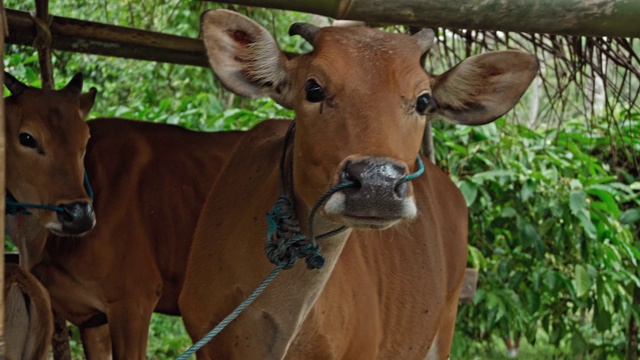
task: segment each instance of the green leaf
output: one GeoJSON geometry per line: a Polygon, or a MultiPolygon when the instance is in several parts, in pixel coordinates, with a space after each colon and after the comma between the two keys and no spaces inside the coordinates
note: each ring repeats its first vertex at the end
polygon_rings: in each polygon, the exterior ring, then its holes
{"type": "Polygon", "coordinates": [[[478,191],[478,186],[474,183],[468,180],[463,180],[460,186],[460,189],[466,201],[468,207],[470,207],[475,201],[477,197],[478,191]]]}
{"type": "Polygon", "coordinates": [[[599,332],[603,332],[608,330],[611,329],[612,324],[611,320],[612,314],[609,313],[605,310],[598,310],[596,307],[596,314],[594,320],[596,327],[596,328],[599,332]]]}
{"type": "Polygon", "coordinates": [[[624,224],[633,224],[639,221],[640,221],[640,208],[631,208],[622,213],[620,217],[620,222],[624,224]]]}
{"type": "Polygon", "coordinates": [[[580,264],[575,266],[574,277],[574,285],[577,297],[582,297],[588,293],[592,285],[593,281],[586,267],[580,264]]]}
{"type": "Polygon", "coordinates": [[[612,193],[612,189],[602,185],[595,185],[586,190],[588,194],[597,196],[606,206],[606,210],[612,215],[617,218],[621,214],[617,203],[615,200],[615,194],[612,193]]]}
{"type": "Polygon", "coordinates": [[[516,210],[511,207],[507,207],[502,210],[500,216],[506,218],[508,218],[515,217],[517,214],[516,210]]]}
{"type": "Polygon", "coordinates": [[[514,175],[513,171],[504,169],[499,169],[497,170],[493,170],[477,173],[472,177],[475,179],[479,179],[481,180],[488,179],[492,180],[499,177],[506,176],[510,176],[514,175]]]}
{"type": "Polygon", "coordinates": [[[517,223],[518,228],[520,237],[523,244],[529,246],[541,241],[540,237],[535,227],[529,222],[523,219],[518,218],[517,223]]]}
{"type": "Polygon", "coordinates": [[[575,215],[577,215],[581,210],[586,208],[587,206],[586,197],[586,193],[582,190],[572,190],[570,196],[570,206],[571,212],[575,215]]]}
{"type": "Polygon", "coordinates": [[[527,180],[523,185],[521,190],[521,194],[520,194],[523,201],[526,201],[532,197],[534,193],[536,185],[535,184],[532,180],[527,180]]]}
{"type": "Polygon", "coordinates": [[[573,355],[577,355],[585,353],[587,349],[587,345],[586,341],[582,335],[577,331],[576,331],[572,334],[571,341],[571,351],[573,355]]]}
{"type": "Polygon", "coordinates": [[[577,215],[578,220],[579,219],[581,227],[582,227],[589,237],[593,238],[597,238],[597,234],[596,229],[590,217],[589,213],[586,209],[582,209],[577,215]]]}
{"type": "Polygon", "coordinates": [[[485,267],[486,262],[485,258],[480,250],[474,246],[470,245],[468,246],[469,256],[469,261],[471,265],[471,267],[477,269],[481,269],[485,267]]]}

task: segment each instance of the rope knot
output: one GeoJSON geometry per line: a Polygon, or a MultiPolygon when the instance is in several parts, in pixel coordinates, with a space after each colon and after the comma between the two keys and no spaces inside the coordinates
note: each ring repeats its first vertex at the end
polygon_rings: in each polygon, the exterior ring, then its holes
{"type": "Polygon", "coordinates": [[[301,230],[293,208],[292,200],[286,196],[280,196],[271,211],[267,213],[268,230],[265,251],[270,262],[277,265],[281,265],[284,269],[288,269],[292,268],[297,258],[305,258],[308,269],[319,269],[323,267],[324,263],[324,258],[320,253],[320,247],[309,243],[305,235],[301,230]]]}
{"type": "Polygon", "coordinates": [[[37,49],[47,49],[51,47],[52,41],[52,34],[50,28],[53,18],[53,16],[49,15],[46,20],[44,20],[38,17],[35,12],[31,12],[30,14],[36,28],[36,36],[34,39],[32,46],[37,49]]]}

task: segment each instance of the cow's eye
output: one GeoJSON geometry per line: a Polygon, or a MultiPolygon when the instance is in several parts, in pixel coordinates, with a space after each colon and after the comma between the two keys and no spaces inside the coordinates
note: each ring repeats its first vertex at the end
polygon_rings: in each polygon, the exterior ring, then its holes
{"type": "Polygon", "coordinates": [[[426,111],[431,101],[431,95],[426,93],[419,96],[416,101],[416,110],[419,114],[424,115],[426,114],[426,111]]]}
{"type": "Polygon", "coordinates": [[[306,96],[307,101],[315,103],[323,101],[325,97],[325,93],[323,88],[313,79],[306,80],[305,86],[306,96]]]}
{"type": "Polygon", "coordinates": [[[20,144],[26,147],[33,148],[37,148],[38,144],[34,137],[30,134],[25,132],[19,134],[19,140],[20,144]]]}

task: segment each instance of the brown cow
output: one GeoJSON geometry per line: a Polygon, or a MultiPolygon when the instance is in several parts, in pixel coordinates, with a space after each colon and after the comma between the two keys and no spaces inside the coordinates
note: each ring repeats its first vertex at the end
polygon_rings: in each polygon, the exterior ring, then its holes
{"type": "MultiPolygon", "coordinates": [[[[57,91],[29,87],[5,72],[5,83],[13,95],[5,99],[6,115],[6,188],[8,198],[23,204],[33,204],[33,207],[8,209],[9,212],[31,214],[43,228],[60,235],[80,235],[91,229],[96,222],[91,202],[84,186],[84,156],[89,136],[89,128],[84,121],[95,100],[96,91],[94,87],[87,94],[81,94],[83,80],[81,73],[74,76],[67,86],[57,91]],[[57,210],[37,208],[44,205],[57,207],[57,210]]],[[[39,249],[20,248],[21,254],[26,255],[30,249],[38,253],[39,249]]]]}
{"type": "Polygon", "coordinates": [[[8,263],[5,267],[4,292],[4,313],[5,355],[8,360],[42,360],[47,359],[48,352],[53,331],[53,322],[49,297],[48,293],[36,278],[16,264],[8,263]]]}
{"type": "MultiPolygon", "coordinates": [[[[471,57],[440,76],[429,77],[418,61],[432,43],[434,33],[426,29],[413,36],[387,33],[367,28],[318,28],[304,24],[294,24],[289,33],[303,35],[313,46],[314,51],[288,60],[266,29],[242,15],[223,10],[211,10],[202,16],[202,30],[212,70],[229,89],[243,96],[269,96],[297,113],[294,139],[287,148],[284,138],[290,121],[265,121],[246,134],[219,176],[206,201],[195,235],[179,305],[191,339],[198,340],[245,299],[274,268],[263,252],[268,228],[265,216],[282,192],[293,196],[297,219],[308,240],[295,242],[299,251],[310,248],[308,219],[316,201],[336,184],[355,184],[330,196],[318,211],[313,222],[316,236],[346,226],[348,230],[319,241],[326,262],[321,270],[308,270],[300,260],[291,270],[284,270],[249,307],[199,353],[199,358],[242,359],[446,359],[449,353],[467,254],[467,210],[461,193],[445,174],[424,158],[426,172],[409,183],[403,177],[418,170],[417,157],[426,121],[438,116],[463,124],[476,125],[491,122],[513,107],[537,73],[537,61],[533,55],[516,51],[495,52],[471,57]],[[281,156],[286,169],[278,169],[281,156]]],[[[294,232],[298,228],[287,219],[279,229],[294,232]]],[[[319,266],[311,256],[309,264],[319,266]]]]}
{"type": "MultiPolygon", "coordinates": [[[[50,293],[53,308],[71,322],[80,326],[87,358],[109,358],[113,349],[113,358],[145,359],[150,318],[154,310],[167,314],[179,314],[177,299],[181,289],[189,251],[199,213],[208,191],[222,165],[242,135],[236,132],[214,133],[196,133],[176,126],[117,119],[97,119],[87,122],[88,130],[75,136],[91,134],[85,159],[86,171],[94,193],[94,204],[97,221],[95,228],[84,235],[71,237],[51,234],[42,226],[48,224],[30,215],[9,216],[13,236],[25,258],[25,265],[40,280],[50,293]]],[[[71,105],[30,88],[16,98],[32,108],[49,109],[48,113],[55,114],[74,109],[71,105]]],[[[16,191],[21,177],[8,177],[7,187],[18,200],[51,204],[60,202],[27,196],[25,191],[16,191]]],[[[60,134],[74,130],[70,127],[57,129],[55,133],[47,133],[46,118],[41,116],[42,129],[34,130],[36,139],[48,139],[45,145],[52,146],[60,134]]],[[[40,182],[50,179],[49,168],[39,168],[35,162],[11,162],[8,168],[14,167],[37,174],[40,182]]],[[[83,160],[84,145],[59,156],[57,162],[83,160]]],[[[82,191],[83,167],[81,161],[74,170],[78,179],[72,183],[82,191]]],[[[39,218],[52,215],[50,210],[33,210],[39,218]]],[[[40,184],[25,188],[35,190],[40,184]]]]}

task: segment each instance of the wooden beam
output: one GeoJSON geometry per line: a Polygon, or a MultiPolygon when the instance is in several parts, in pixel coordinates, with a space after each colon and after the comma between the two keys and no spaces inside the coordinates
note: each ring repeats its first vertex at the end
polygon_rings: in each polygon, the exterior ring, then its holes
{"type": "Polygon", "coordinates": [[[457,29],[526,32],[584,36],[640,37],[640,27],[637,22],[640,17],[640,1],[618,0],[510,0],[398,0],[392,1],[346,0],[215,0],[219,2],[308,12],[340,19],[365,21],[369,23],[398,24],[426,27],[439,27],[457,29]]]}
{"type": "MultiPolygon", "coordinates": [[[[49,27],[51,32],[52,40],[52,49],[101,55],[197,66],[209,67],[202,40],[159,33],[86,21],[54,16],[49,27]]],[[[29,13],[6,8],[7,20],[9,27],[9,35],[6,40],[7,43],[32,46],[37,34],[34,20],[29,13]]]]}

